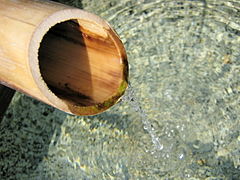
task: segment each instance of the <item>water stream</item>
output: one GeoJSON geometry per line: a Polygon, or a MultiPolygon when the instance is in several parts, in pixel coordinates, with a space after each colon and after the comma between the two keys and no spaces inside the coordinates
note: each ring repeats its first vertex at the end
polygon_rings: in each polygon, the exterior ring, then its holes
{"type": "Polygon", "coordinates": [[[148,134],[150,137],[152,144],[148,146],[144,152],[151,154],[158,162],[162,166],[159,168],[159,172],[168,172],[173,171],[179,169],[183,169],[187,166],[186,162],[187,156],[189,156],[185,142],[182,139],[181,135],[184,130],[183,126],[172,123],[168,121],[164,121],[164,119],[151,119],[142,107],[141,102],[136,95],[135,91],[136,89],[129,83],[127,91],[121,101],[128,103],[131,108],[139,115],[139,121],[141,121],[143,128],[148,134]],[[159,126],[155,126],[153,122],[157,123],[161,124],[161,129],[159,126]]]}
{"type": "Polygon", "coordinates": [[[143,127],[149,134],[151,136],[152,142],[156,151],[159,151],[163,149],[163,144],[161,144],[160,140],[154,130],[153,126],[152,126],[148,116],[141,106],[140,102],[136,96],[135,97],[134,88],[130,85],[132,84],[129,84],[127,93],[126,93],[122,99],[124,101],[128,102],[133,109],[138,113],[139,113],[141,121],[143,125],[143,127]]]}

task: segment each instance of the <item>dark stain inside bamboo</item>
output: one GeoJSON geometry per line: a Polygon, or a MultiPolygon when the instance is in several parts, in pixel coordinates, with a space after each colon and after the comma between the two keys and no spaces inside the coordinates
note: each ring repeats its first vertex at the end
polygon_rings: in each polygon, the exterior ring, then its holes
{"type": "Polygon", "coordinates": [[[55,95],[71,104],[82,106],[88,106],[100,103],[106,100],[115,94],[122,80],[122,67],[116,47],[109,37],[102,34],[96,34],[96,31],[91,31],[91,26],[86,27],[79,25],[78,20],[70,20],[59,24],[58,24],[51,28],[43,38],[39,50],[39,62],[41,75],[49,88],[55,95]]]}

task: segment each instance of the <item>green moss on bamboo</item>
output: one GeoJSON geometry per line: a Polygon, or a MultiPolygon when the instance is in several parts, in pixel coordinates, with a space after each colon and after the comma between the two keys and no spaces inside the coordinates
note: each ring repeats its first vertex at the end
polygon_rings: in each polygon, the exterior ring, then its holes
{"type": "Polygon", "coordinates": [[[117,101],[123,94],[126,89],[128,84],[126,80],[122,81],[122,82],[119,87],[116,94],[107,100],[102,103],[100,103],[96,105],[96,108],[100,110],[109,108],[110,106],[114,105],[117,101]]]}
{"type": "Polygon", "coordinates": [[[72,106],[71,109],[74,114],[75,111],[75,114],[88,115],[98,114],[98,113],[102,112],[115,104],[121,96],[122,96],[126,89],[128,85],[127,81],[125,80],[123,80],[118,89],[116,94],[107,100],[102,103],[98,103],[97,105],[91,106],[81,106],[83,107],[76,106],[72,106]]]}

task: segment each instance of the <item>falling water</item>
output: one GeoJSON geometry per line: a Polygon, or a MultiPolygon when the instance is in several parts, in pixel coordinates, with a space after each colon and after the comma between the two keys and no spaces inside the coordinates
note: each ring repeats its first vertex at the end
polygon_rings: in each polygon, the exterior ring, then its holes
{"type": "Polygon", "coordinates": [[[122,100],[125,101],[129,102],[134,110],[140,115],[142,123],[143,123],[143,128],[148,132],[151,137],[152,142],[156,151],[162,150],[163,148],[163,144],[161,144],[160,140],[155,132],[153,127],[152,126],[147,114],[146,113],[142,108],[140,102],[136,96],[135,95],[134,88],[129,83],[128,91],[125,95],[122,100]]]}
{"type": "Polygon", "coordinates": [[[130,83],[128,89],[123,98],[122,101],[129,103],[132,108],[137,112],[143,125],[144,130],[148,133],[151,139],[152,147],[154,148],[146,149],[145,153],[150,153],[153,157],[157,159],[159,164],[161,164],[161,172],[172,171],[180,168],[184,168],[186,164],[187,157],[189,156],[187,148],[181,137],[183,133],[186,129],[181,127],[185,125],[179,125],[174,122],[166,121],[163,119],[151,119],[147,113],[143,108],[140,101],[136,95],[134,87],[133,88],[130,83]],[[155,128],[154,121],[158,121],[162,125],[155,128]]]}

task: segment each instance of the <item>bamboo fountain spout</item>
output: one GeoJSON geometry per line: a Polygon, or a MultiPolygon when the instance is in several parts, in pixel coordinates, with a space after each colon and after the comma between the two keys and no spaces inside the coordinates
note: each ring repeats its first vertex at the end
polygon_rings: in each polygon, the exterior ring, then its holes
{"type": "Polygon", "coordinates": [[[13,1],[5,0],[0,0],[0,83],[24,93],[66,112],[77,115],[93,115],[102,112],[115,104],[122,95],[127,87],[128,69],[126,53],[124,49],[123,45],[115,31],[111,28],[107,22],[95,15],[75,8],[52,2],[36,0],[17,0],[13,1]]]}

